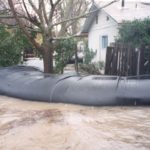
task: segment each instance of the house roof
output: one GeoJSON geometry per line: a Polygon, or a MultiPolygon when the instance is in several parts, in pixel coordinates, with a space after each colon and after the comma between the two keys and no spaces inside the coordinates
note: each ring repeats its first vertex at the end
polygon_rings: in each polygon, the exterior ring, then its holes
{"type": "MultiPolygon", "coordinates": [[[[116,21],[118,24],[123,22],[124,21],[131,21],[137,19],[143,19],[149,17],[150,17],[150,5],[145,5],[145,3],[135,2],[125,2],[125,6],[123,9],[121,6],[121,1],[114,3],[101,10],[97,11],[96,12],[89,15],[85,22],[81,32],[83,33],[87,33],[89,30],[94,20],[96,15],[97,15],[99,11],[103,11],[116,21]]],[[[91,7],[90,11],[92,11],[98,9],[103,6],[109,2],[100,2],[100,3],[91,7]]]]}
{"type": "Polygon", "coordinates": [[[98,9],[98,6],[94,4],[91,7],[89,11],[91,12],[94,11],[93,13],[89,14],[89,16],[86,19],[82,30],[82,33],[87,33],[88,30],[89,30],[90,27],[90,28],[94,20],[96,15],[97,15],[98,12],[97,8],[98,9]],[[97,11],[94,11],[94,10],[97,10],[97,11]]]}

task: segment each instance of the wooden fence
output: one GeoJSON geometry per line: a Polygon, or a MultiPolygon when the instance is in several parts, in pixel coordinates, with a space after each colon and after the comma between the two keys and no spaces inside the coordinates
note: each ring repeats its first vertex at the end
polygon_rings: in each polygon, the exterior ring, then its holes
{"type": "Polygon", "coordinates": [[[145,46],[143,45],[138,49],[133,48],[130,44],[126,45],[120,44],[116,44],[112,47],[108,47],[107,50],[106,56],[105,73],[107,75],[113,75],[126,76],[139,75],[150,74],[150,46],[145,46]]]}

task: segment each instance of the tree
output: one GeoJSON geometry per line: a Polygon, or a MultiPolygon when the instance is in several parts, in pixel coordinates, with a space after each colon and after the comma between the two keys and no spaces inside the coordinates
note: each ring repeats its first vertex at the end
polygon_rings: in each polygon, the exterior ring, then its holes
{"type": "Polygon", "coordinates": [[[119,29],[119,35],[117,39],[117,43],[118,42],[125,47],[127,47],[124,49],[128,49],[128,46],[130,51],[131,47],[134,51],[131,53],[128,52],[129,55],[130,53],[131,58],[134,58],[133,61],[127,56],[127,58],[129,66],[127,72],[131,72],[130,71],[135,73],[135,70],[137,75],[142,74],[149,73],[149,63],[150,45],[150,20],[149,18],[145,18],[147,19],[130,21],[123,22],[119,29]],[[135,67],[135,63],[137,62],[137,65],[136,70],[131,67],[135,67]]]}
{"type": "Polygon", "coordinates": [[[7,66],[11,65],[15,65],[19,63],[21,58],[21,52],[26,48],[31,47],[31,45],[28,41],[26,37],[19,31],[21,30],[15,29],[16,30],[9,29],[5,26],[4,25],[0,25],[0,66],[6,67],[7,66]]]}
{"type": "Polygon", "coordinates": [[[131,43],[132,41],[132,46],[136,47],[134,48],[139,48],[142,44],[146,45],[150,45],[150,20],[149,18],[145,18],[147,19],[141,20],[127,21],[123,22],[119,29],[119,36],[117,40],[117,41],[125,43],[131,43]]]}
{"type": "MultiPolygon", "coordinates": [[[[70,29],[71,24],[72,25],[72,31],[73,31],[75,27],[73,27],[74,24],[78,19],[87,17],[90,13],[94,13],[93,12],[98,11],[98,9],[91,12],[85,12],[79,11],[77,10],[83,10],[83,4],[88,1],[87,0],[83,2],[80,0],[80,1],[79,9],[77,9],[76,4],[75,6],[73,2],[73,7],[72,7],[67,4],[72,3],[68,0],[37,0],[36,3],[31,0],[8,0],[9,7],[11,14],[10,12],[10,16],[4,16],[4,18],[7,17],[7,18],[14,17],[22,32],[28,39],[37,50],[40,51],[43,57],[44,63],[44,72],[51,73],[53,73],[53,60],[54,44],[54,40],[62,39],[62,37],[57,37],[57,35],[64,35],[64,33],[62,34],[57,34],[56,30],[54,29],[59,28],[61,28],[60,32],[61,31],[66,27],[66,29],[70,29]],[[40,33],[41,33],[43,39],[43,43],[41,45],[38,43],[36,41],[31,35],[31,30],[35,30],[40,33]],[[67,13],[62,13],[63,8],[66,11],[67,7],[68,9],[67,13]],[[72,15],[69,15],[69,11],[70,13],[72,15]],[[12,17],[11,15],[12,13],[13,15],[12,17]],[[75,7],[76,11],[74,9],[75,7]]],[[[111,4],[117,1],[118,0],[115,0],[102,7],[106,7],[111,4]]],[[[77,3],[79,0],[76,0],[77,3]]],[[[74,2],[73,0],[70,1],[74,2]]]]}
{"type": "MultiPolygon", "coordinates": [[[[60,13],[59,20],[62,21],[65,19],[70,18],[74,18],[76,16],[80,16],[78,15],[83,14],[88,10],[90,3],[90,1],[86,0],[87,1],[79,0],[63,0],[63,2],[60,6],[60,13]]],[[[64,22],[61,24],[61,28],[59,32],[59,36],[65,36],[75,34],[80,31],[80,20],[73,20],[75,21],[64,22]]]]}

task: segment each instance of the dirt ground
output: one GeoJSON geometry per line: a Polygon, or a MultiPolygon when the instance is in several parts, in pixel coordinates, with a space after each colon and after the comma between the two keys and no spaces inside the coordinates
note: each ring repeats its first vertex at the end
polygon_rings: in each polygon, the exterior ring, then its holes
{"type": "Polygon", "coordinates": [[[24,101],[12,98],[0,96],[0,150],[150,150],[150,107],[89,107],[73,105],[65,104],[55,104],[36,102],[24,101]]]}

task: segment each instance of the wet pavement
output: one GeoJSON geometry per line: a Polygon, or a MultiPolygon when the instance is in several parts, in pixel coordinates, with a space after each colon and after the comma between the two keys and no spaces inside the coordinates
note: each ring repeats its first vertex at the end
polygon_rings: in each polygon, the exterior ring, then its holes
{"type": "Polygon", "coordinates": [[[0,150],[150,150],[150,107],[90,107],[74,105],[64,104],[53,104],[47,103],[26,101],[8,97],[0,96],[0,150]]]}

